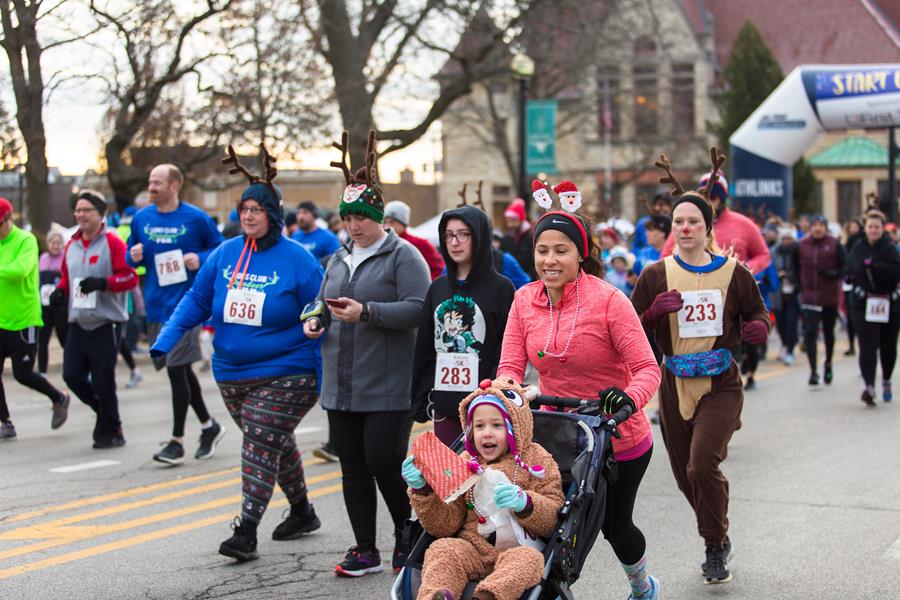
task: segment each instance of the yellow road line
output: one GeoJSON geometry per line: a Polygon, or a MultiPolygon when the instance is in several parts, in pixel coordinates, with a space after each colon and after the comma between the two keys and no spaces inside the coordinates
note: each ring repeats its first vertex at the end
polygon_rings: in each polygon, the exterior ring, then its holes
{"type": "MultiPolygon", "coordinates": [[[[226,474],[232,474],[241,467],[235,466],[230,468],[219,470],[209,473],[142,486],[99,496],[86,498],[58,505],[54,505],[33,511],[10,516],[2,521],[0,523],[11,523],[30,519],[52,513],[90,506],[110,501],[134,496],[217,477],[226,474]]],[[[322,459],[315,458],[302,463],[306,467],[325,463],[322,459]]]]}
{"type": "MultiPolygon", "coordinates": [[[[50,567],[56,566],[126,548],[140,544],[161,539],[229,520],[234,516],[234,512],[228,512],[183,524],[105,544],[67,553],[61,555],[0,570],[0,580],[50,567]]],[[[308,497],[315,498],[333,493],[342,489],[341,483],[311,491],[308,497]]],[[[269,509],[287,505],[286,498],[270,503],[269,509]]]]}

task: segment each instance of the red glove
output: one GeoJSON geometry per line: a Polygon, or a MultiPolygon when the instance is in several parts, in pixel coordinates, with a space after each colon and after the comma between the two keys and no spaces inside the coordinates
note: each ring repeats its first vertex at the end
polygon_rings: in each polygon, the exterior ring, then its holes
{"type": "Polygon", "coordinates": [[[767,340],[768,334],[768,327],[764,322],[757,320],[745,322],[742,327],[742,337],[744,342],[754,345],[762,344],[767,340]]]}
{"type": "Polygon", "coordinates": [[[655,329],[660,319],[664,316],[670,313],[676,312],[682,308],[684,303],[681,294],[676,290],[672,290],[660,294],[655,298],[653,303],[643,314],[641,319],[644,326],[650,329],[655,329]]]}

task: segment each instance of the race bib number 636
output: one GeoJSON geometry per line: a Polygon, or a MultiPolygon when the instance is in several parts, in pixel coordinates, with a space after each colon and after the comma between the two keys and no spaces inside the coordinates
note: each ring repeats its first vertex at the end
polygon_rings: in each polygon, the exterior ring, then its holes
{"type": "Polygon", "coordinates": [[[225,323],[232,323],[258,327],[262,325],[262,316],[265,299],[265,293],[253,290],[229,289],[225,301],[223,319],[225,323]]]}

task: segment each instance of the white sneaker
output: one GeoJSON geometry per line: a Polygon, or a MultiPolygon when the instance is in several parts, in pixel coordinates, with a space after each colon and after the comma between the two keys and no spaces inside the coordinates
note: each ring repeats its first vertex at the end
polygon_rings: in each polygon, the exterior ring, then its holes
{"type": "Polygon", "coordinates": [[[792,366],[794,362],[794,357],[792,353],[786,353],[783,359],[784,364],[787,366],[792,366]]]}
{"type": "Polygon", "coordinates": [[[784,360],[787,353],[786,347],[782,346],[778,354],[778,360],[784,360]]]}
{"type": "Polygon", "coordinates": [[[126,388],[134,388],[143,381],[143,376],[141,372],[137,369],[132,372],[126,385],[126,388]]]}

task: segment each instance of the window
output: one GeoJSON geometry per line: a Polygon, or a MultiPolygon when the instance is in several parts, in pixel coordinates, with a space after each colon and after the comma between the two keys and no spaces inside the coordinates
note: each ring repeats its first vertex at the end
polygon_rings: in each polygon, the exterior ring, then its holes
{"type": "Polygon", "coordinates": [[[634,106],[635,134],[640,135],[654,135],[658,133],[658,96],[656,66],[633,66],[634,84],[634,106]]]}
{"type": "Polygon", "coordinates": [[[599,69],[598,76],[598,93],[599,103],[598,134],[602,138],[609,129],[612,138],[618,138],[620,134],[621,112],[620,74],[618,66],[604,66],[599,69]]]}
{"type": "Polygon", "coordinates": [[[695,113],[694,108],[694,64],[675,64],[672,68],[672,131],[677,136],[692,136],[694,132],[695,113]]]}
{"type": "Polygon", "coordinates": [[[862,207],[861,183],[858,179],[853,181],[837,181],[837,215],[839,223],[843,223],[859,215],[862,207]]]}

